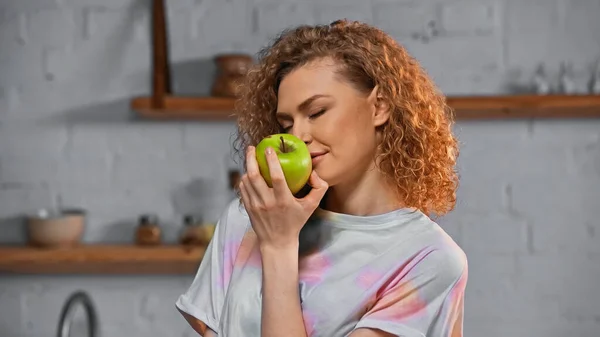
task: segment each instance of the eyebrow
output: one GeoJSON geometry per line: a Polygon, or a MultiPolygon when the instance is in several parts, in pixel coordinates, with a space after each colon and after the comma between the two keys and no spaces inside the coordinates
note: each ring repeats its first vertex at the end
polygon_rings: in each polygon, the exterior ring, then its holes
{"type": "MultiPolygon", "coordinates": [[[[308,98],[298,105],[298,110],[303,111],[307,109],[314,101],[320,98],[327,97],[331,97],[330,95],[318,94],[317,94],[308,98]]],[[[289,117],[289,114],[285,112],[276,112],[276,116],[280,118],[285,118],[289,117]]]]}

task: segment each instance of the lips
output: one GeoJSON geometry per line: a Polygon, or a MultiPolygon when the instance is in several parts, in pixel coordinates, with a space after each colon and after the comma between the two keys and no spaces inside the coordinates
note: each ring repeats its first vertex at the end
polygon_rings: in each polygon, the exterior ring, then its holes
{"type": "Polygon", "coordinates": [[[327,152],[312,152],[310,153],[311,155],[313,167],[315,165],[322,160],[325,154],[327,154],[327,152]]]}

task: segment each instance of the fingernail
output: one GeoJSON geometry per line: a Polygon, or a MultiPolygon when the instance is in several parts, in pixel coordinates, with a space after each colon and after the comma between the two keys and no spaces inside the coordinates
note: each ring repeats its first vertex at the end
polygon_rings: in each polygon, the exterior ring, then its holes
{"type": "Polygon", "coordinates": [[[273,149],[271,147],[267,147],[266,152],[269,156],[270,155],[274,153],[273,149]]]}

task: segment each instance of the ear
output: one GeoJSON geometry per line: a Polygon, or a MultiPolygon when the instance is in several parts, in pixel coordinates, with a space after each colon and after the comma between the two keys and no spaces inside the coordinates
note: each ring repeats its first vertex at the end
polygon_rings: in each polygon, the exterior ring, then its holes
{"type": "Polygon", "coordinates": [[[379,88],[376,84],[372,91],[369,95],[367,100],[370,107],[372,107],[372,119],[374,127],[379,127],[387,122],[390,116],[391,111],[388,103],[384,101],[382,97],[379,92],[379,88]]]}

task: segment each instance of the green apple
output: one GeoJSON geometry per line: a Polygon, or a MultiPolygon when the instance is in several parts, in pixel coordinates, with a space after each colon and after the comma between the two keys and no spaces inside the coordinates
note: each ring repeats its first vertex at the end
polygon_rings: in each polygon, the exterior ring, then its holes
{"type": "Polygon", "coordinates": [[[293,135],[289,134],[274,134],[264,138],[256,147],[256,157],[260,172],[269,187],[272,187],[271,179],[265,151],[268,147],[272,147],[277,155],[288,186],[293,195],[295,194],[305,186],[309,179],[312,169],[312,159],[309,150],[304,141],[293,135]]]}

